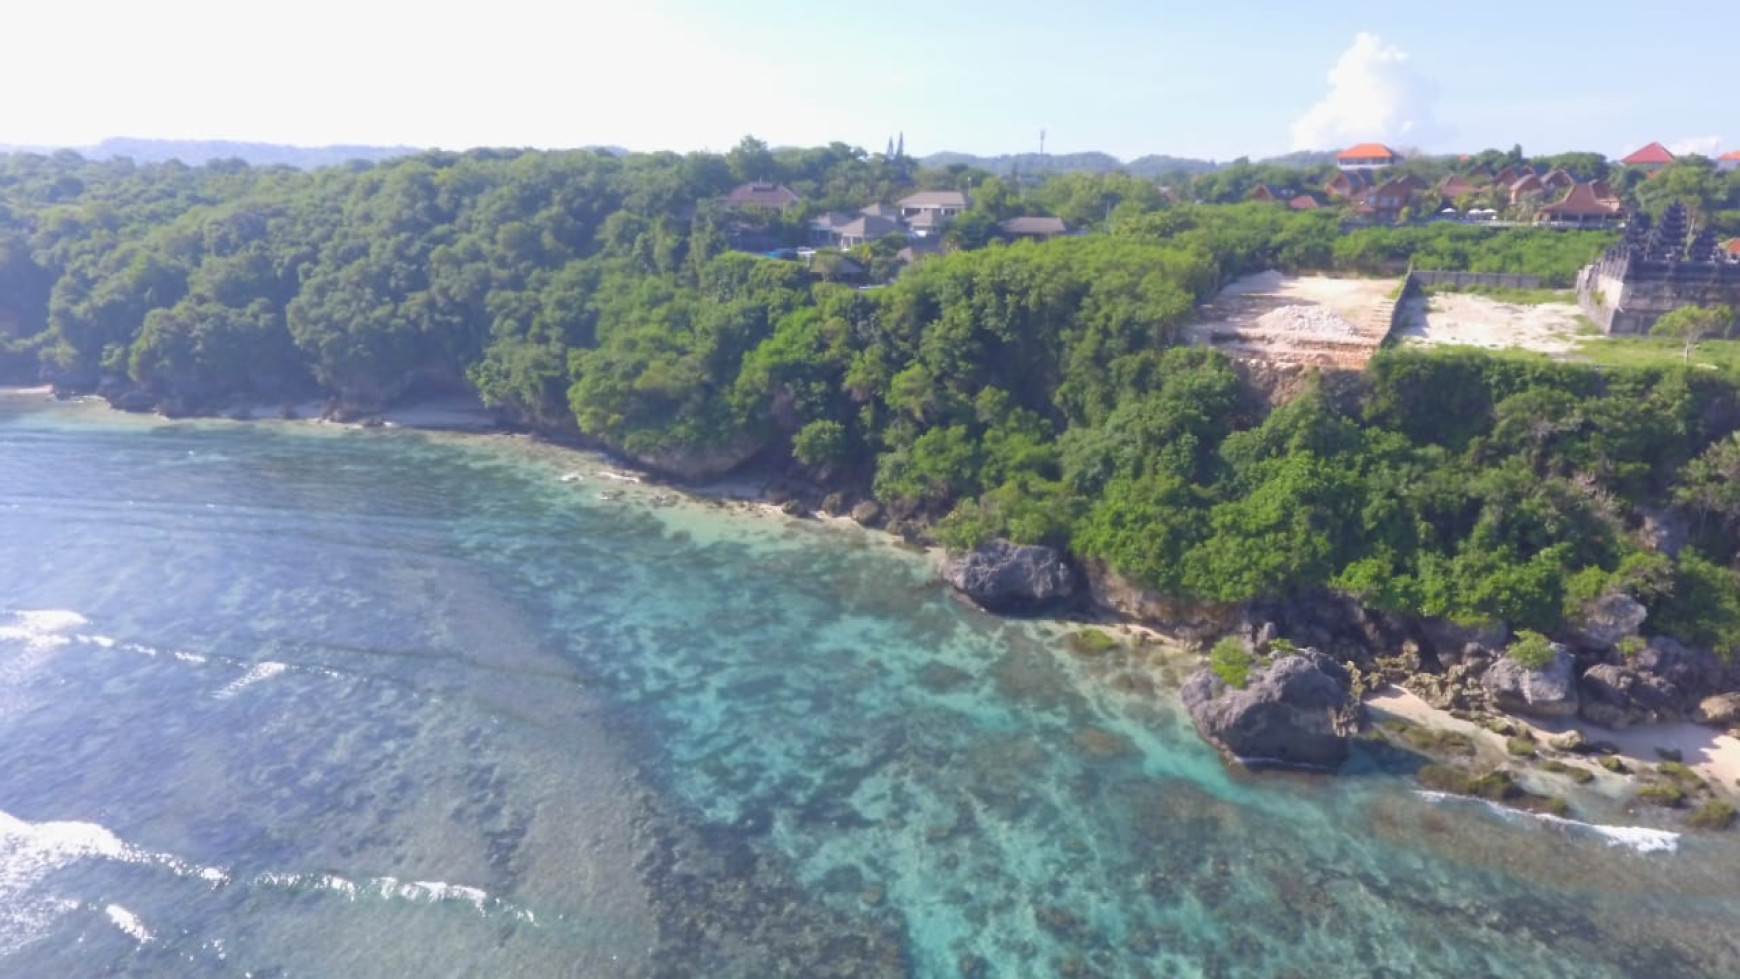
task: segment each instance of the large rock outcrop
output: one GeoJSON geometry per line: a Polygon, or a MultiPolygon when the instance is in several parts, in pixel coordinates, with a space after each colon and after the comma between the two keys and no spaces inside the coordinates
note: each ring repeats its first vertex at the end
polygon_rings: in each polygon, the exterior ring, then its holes
{"type": "Polygon", "coordinates": [[[1702,702],[1723,691],[1724,665],[1709,651],[1686,646],[1668,637],[1653,637],[1647,646],[1624,665],[1598,664],[1582,674],[1582,718],[1617,730],[1637,724],[1679,720],[1697,715],[1702,702]]]}
{"type": "Polygon", "coordinates": [[[1578,712],[1579,699],[1574,657],[1562,644],[1553,643],[1553,657],[1540,669],[1530,669],[1507,655],[1494,662],[1482,677],[1482,685],[1499,709],[1508,713],[1539,718],[1567,718],[1578,712]]]}
{"type": "Polygon", "coordinates": [[[663,448],[634,450],[616,449],[637,466],[686,483],[699,483],[724,476],[746,464],[766,447],[765,441],[748,437],[730,441],[663,448]]]}
{"type": "Polygon", "coordinates": [[[1061,551],[1054,548],[1035,545],[1018,545],[1002,539],[992,539],[963,554],[951,555],[942,565],[941,576],[962,594],[987,611],[1002,613],[1030,613],[1058,607],[1075,601],[1081,593],[1080,577],[1061,551]]]}
{"type": "Polygon", "coordinates": [[[1341,666],[1319,651],[1309,650],[1284,656],[1251,670],[1244,689],[1232,688],[1208,668],[1191,676],[1182,689],[1182,698],[1201,737],[1248,764],[1276,764],[1332,770],[1348,758],[1351,737],[1360,729],[1361,705],[1348,694],[1348,676],[1341,666]]]}
{"type": "Polygon", "coordinates": [[[1578,615],[1572,639],[1581,648],[1593,650],[1608,650],[1614,648],[1622,639],[1636,635],[1648,614],[1646,608],[1632,596],[1618,591],[1608,591],[1586,604],[1578,615]]]}
{"type": "Polygon", "coordinates": [[[1618,731],[1636,724],[1653,723],[1673,719],[1676,713],[1676,693],[1668,683],[1657,677],[1613,664],[1598,664],[1585,672],[1581,681],[1581,701],[1579,714],[1585,721],[1618,731]]]}

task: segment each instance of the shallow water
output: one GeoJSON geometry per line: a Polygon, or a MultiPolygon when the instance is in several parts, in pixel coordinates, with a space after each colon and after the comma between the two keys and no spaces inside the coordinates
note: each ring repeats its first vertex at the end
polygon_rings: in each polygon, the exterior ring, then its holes
{"type": "MultiPolygon", "coordinates": [[[[1368,760],[1355,776],[1231,775],[1191,733],[1167,693],[1124,692],[1105,675],[1123,668],[1071,657],[1049,624],[1002,622],[961,607],[934,584],[926,559],[859,530],[655,500],[658,488],[603,478],[599,460],[518,441],[270,424],[169,423],[11,397],[0,415],[0,975],[448,976],[1203,975],[1740,975],[1740,848],[1725,838],[1587,827],[1423,795],[1368,760]]],[[[1603,809],[1586,817],[1616,826],[1626,815],[1603,809]]]]}

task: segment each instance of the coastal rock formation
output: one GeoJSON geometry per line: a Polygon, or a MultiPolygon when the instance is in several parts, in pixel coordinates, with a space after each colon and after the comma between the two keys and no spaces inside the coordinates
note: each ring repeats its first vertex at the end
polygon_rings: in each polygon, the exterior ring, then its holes
{"type": "Polygon", "coordinates": [[[1181,639],[1207,641],[1231,631],[1237,623],[1238,606],[1227,604],[1207,604],[1182,601],[1144,587],[1119,574],[1102,561],[1090,559],[1084,562],[1088,586],[1093,602],[1100,607],[1144,623],[1152,624],[1181,639]]]}
{"type": "Polygon", "coordinates": [[[1722,692],[1724,669],[1720,660],[1710,651],[1689,647],[1668,637],[1656,637],[1624,666],[1601,664],[1590,668],[1581,678],[1584,703],[1581,713],[1585,720],[1615,728],[1719,713],[1716,694],[1722,692]],[[1710,702],[1710,711],[1704,711],[1705,702],[1710,702]]]}
{"type": "Polygon", "coordinates": [[[1715,725],[1726,728],[1733,727],[1740,719],[1740,694],[1723,694],[1704,698],[1694,712],[1693,719],[1699,723],[1715,725]]]}
{"type": "Polygon", "coordinates": [[[742,466],[761,452],[766,444],[759,440],[739,440],[733,442],[704,444],[622,453],[639,467],[662,474],[682,482],[701,482],[723,476],[742,466]]]}
{"type": "Polygon", "coordinates": [[[1553,643],[1553,658],[1539,669],[1529,669],[1508,655],[1500,658],[1489,667],[1482,678],[1482,684],[1499,709],[1508,713],[1540,718],[1563,718],[1577,714],[1579,699],[1576,680],[1574,657],[1562,644],[1553,643]]]}
{"type": "Polygon", "coordinates": [[[1636,635],[1648,614],[1644,606],[1630,595],[1616,591],[1609,591],[1590,602],[1582,609],[1572,639],[1580,647],[1593,650],[1610,650],[1625,637],[1636,635]]]}
{"type": "Polygon", "coordinates": [[[1600,664],[1589,669],[1582,677],[1579,715],[1586,721],[1616,730],[1642,723],[1651,723],[1670,719],[1676,714],[1674,706],[1677,691],[1659,677],[1611,664],[1600,664]]]}
{"type": "Polygon", "coordinates": [[[943,564],[940,574],[948,583],[979,606],[991,612],[1032,612],[1065,604],[1075,599],[1080,591],[1078,576],[1063,554],[1055,548],[1033,545],[1017,545],[1003,539],[992,539],[963,554],[950,556],[943,564]]]}
{"type": "Polygon", "coordinates": [[[1347,759],[1351,735],[1358,732],[1361,707],[1347,692],[1348,676],[1341,666],[1317,650],[1305,650],[1251,669],[1244,689],[1232,688],[1210,669],[1199,670],[1182,686],[1182,698],[1201,737],[1248,763],[1274,763],[1331,770],[1347,759]]]}

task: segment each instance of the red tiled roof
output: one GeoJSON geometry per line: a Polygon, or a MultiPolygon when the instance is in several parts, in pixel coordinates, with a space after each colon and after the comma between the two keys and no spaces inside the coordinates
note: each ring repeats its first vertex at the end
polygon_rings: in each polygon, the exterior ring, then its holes
{"type": "Polygon", "coordinates": [[[1289,201],[1289,208],[1293,210],[1314,210],[1319,208],[1320,206],[1316,200],[1310,196],[1301,194],[1289,201]]]}
{"type": "Polygon", "coordinates": [[[1653,142],[1620,160],[1623,165],[1664,165],[1675,161],[1675,156],[1658,142],[1653,142]]]}
{"type": "Polygon", "coordinates": [[[1364,159],[1387,158],[1399,158],[1399,154],[1382,143],[1365,143],[1357,145],[1339,153],[1336,159],[1364,159]]]}
{"type": "Polygon", "coordinates": [[[1727,241],[1723,247],[1732,255],[1740,256],[1740,238],[1734,238],[1727,241]]]}
{"type": "Polygon", "coordinates": [[[1736,150],[1722,155],[1719,159],[1722,160],[1740,160],[1740,150],[1736,150]]]}

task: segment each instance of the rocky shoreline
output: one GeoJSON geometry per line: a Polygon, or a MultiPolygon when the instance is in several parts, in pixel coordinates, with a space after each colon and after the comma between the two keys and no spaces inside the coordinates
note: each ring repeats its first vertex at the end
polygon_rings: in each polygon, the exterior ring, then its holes
{"type": "MultiPolygon", "coordinates": [[[[1561,776],[1571,788],[1623,778],[1643,803],[1698,815],[1733,796],[1740,781],[1740,668],[1666,636],[1641,637],[1645,609],[1634,598],[1618,593],[1601,596],[1568,644],[1551,642],[1544,662],[1524,664],[1509,652],[1516,638],[1502,625],[1478,627],[1391,617],[1337,594],[1229,605],[1192,604],[1142,589],[1097,562],[1078,563],[1054,548],[990,541],[971,552],[939,556],[939,576],[966,600],[994,614],[1112,621],[1188,654],[1218,640],[1235,642],[1252,661],[1249,675],[1235,686],[1204,665],[1179,682],[1179,694],[1200,735],[1235,764],[1335,771],[1357,743],[1408,752],[1421,758],[1422,784],[1538,810],[1559,811],[1565,804],[1561,796],[1541,796],[1516,787],[1518,776],[1561,776]]],[[[755,512],[840,521],[921,544],[923,521],[886,513],[876,503],[789,482],[779,476],[719,478],[652,467],[702,499],[739,504],[755,512]]],[[[399,427],[435,431],[512,434],[512,428],[472,398],[431,399],[340,422],[316,401],[276,411],[258,408],[223,415],[236,420],[300,419],[362,427],[399,427]]],[[[1119,674],[1128,685],[1154,689],[1154,683],[1119,674]]],[[[556,447],[600,449],[555,438],[556,447]]],[[[46,387],[11,392],[48,395],[46,387]]],[[[640,474],[617,474],[638,483],[640,474]]]]}
{"type": "Polygon", "coordinates": [[[1194,606],[1140,589],[1100,565],[1078,570],[1055,549],[992,542],[943,562],[941,576],[964,596],[992,612],[1039,614],[1074,607],[1141,627],[1184,650],[1202,651],[1216,639],[1214,654],[1184,679],[1178,692],[1200,735],[1236,765],[1337,771],[1358,744],[1370,752],[1407,755],[1423,787],[1563,816],[1572,798],[1596,782],[1607,799],[1623,798],[1630,810],[1699,828],[1722,829],[1734,822],[1740,758],[1740,668],[1670,637],[1640,635],[1647,613],[1637,600],[1618,592],[1599,597],[1566,644],[1499,626],[1467,627],[1440,621],[1414,621],[1370,611],[1345,596],[1326,594],[1289,602],[1256,602],[1234,606],[1194,606]]]}

